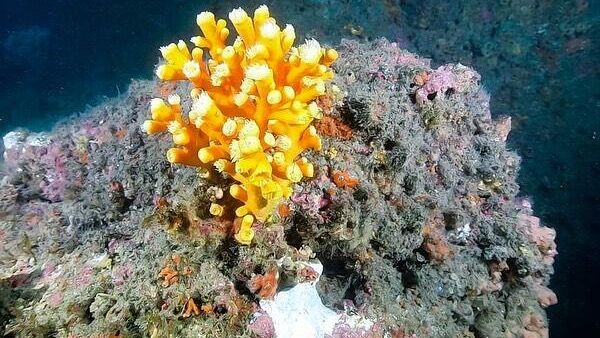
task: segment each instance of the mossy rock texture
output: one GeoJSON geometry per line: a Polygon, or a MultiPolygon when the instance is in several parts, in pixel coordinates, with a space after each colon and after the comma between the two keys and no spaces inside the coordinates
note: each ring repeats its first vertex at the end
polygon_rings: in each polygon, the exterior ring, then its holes
{"type": "Polygon", "coordinates": [[[228,189],[227,178],[204,175],[193,168],[170,165],[164,157],[170,137],[147,138],[139,127],[148,116],[149,99],[165,92],[181,94],[184,106],[190,104],[186,85],[167,85],[153,81],[133,81],[127,93],[58,124],[51,132],[36,135],[20,129],[7,135],[0,191],[0,235],[2,239],[0,274],[0,319],[5,336],[17,337],[267,337],[252,324],[260,310],[259,297],[249,285],[254,276],[279,269],[280,290],[293,286],[297,277],[294,268],[317,258],[325,268],[317,286],[324,304],[335,311],[357,313],[375,323],[369,332],[355,337],[546,337],[548,333],[545,307],[557,301],[548,285],[555,253],[554,231],[540,225],[528,201],[520,196],[516,181],[521,158],[505,146],[510,119],[491,119],[488,96],[474,70],[456,63],[432,69],[430,62],[381,39],[367,44],[343,40],[337,48],[341,57],[334,65],[336,76],[320,106],[341,132],[321,127],[324,150],[305,154],[315,165],[315,178],[298,183],[285,209],[257,228],[252,245],[241,246],[232,239],[232,222],[225,218],[211,218],[205,208],[228,189]],[[192,303],[202,309],[194,314],[192,303]]]}

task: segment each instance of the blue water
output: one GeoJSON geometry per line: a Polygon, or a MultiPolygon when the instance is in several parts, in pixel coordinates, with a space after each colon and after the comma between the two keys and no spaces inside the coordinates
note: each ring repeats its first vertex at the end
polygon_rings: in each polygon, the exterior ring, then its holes
{"type": "MultiPolygon", "coordinates": [[[[598,215],[600,211],[600,95],[598,38],[600,11],[598,1],[573,0],[569,1],[456,1],[448,2],[419,0],[345,1],[306,0],[293,2],[267,1],[273,13],[282,21],[294,24],[298,32],[334,43],[341,38],[367,39],[384,36],[439,63],[460,61],[479,70],[492,96],[492,110],[495,115],[505,114],[513,116],[513,130],[508,143],[524,157],[520,178],[523,195],[532,196],[536,212],[546,224],[557,228],[559,251],[552,287],[559,295],[559,303],[549,309],[552,337],[589,336],[590,332],[600,332],[600,321],[597,309],[600,299],[595,277],[600,269],[600,223],[598,215]]],[[[40,131],[49,129],[56,120],[124,92],[131,78],[151,78],[154,64],[158,61],[158,47],[182,36],[190,36],[195,34],[194,16],[200,11],[209,10],[224,14],[230,9],[239,5],[240,1],[66,0],[47,2],[21,0],[4,3],[0,16],[0,134],[20,126],[40,131]]],[[[245,1],[247,8],[254,8],[259,2],[245,1]]]]}

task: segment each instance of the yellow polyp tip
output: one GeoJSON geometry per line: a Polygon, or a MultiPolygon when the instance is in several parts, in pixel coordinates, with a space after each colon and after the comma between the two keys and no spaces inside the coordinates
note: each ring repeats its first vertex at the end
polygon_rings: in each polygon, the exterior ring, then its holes
{"type": "Polygon", "coordinates": [[[239,24],[243,22],[248,18],[249,18],[248,14],[242,8],[238,8],[231,11],[228,16],[231,22],[235,25],[235,24],[239,24]]]}
{"type": "Polygon", "coordinates": [[[184,64],[183,68],[182,70],[184,74],[188,79],[192,79],[197,77],[200,76],[201,72],[200,64],[197,61],[193,60],[184,64]]]}
{"type": "Polygon", "coordinates": [[[209,44],[205,38],[200,36],[196,36],[194,37],[193,37],[189,40],[197,47],[208,47],[209,44]]]}
{"type": "Polygon", "coordinates": [[[219,217],[223,215],[224,211],[224,207],[220,205],[215,203],[211,203],[210,208],[209,206],[209,211],[211,215],[219,217]]]}
{"type": "Polygon", "coordinates": [[[303,162],[302,159],[296,162],[301,170],[304,177],[313,177],[314,175],[314,168],[313,164],[309,162],[306,158],[303,158],[303,162]]]}
{"type": "Polygon", "coordinates": [[[283,96],[288,100],[293,100],[295,96],[295,92],[293,88],[289,86],[284,86],[282,92],[283,90],[283,96]]]}
{"type": "Polygon", "coordinates": [[[180,160],[179,149],[175,148],[172,148],[167,151],[167,160],[171,163],[173,164],[181,161],[178,160],[180,160]]]}
{"type": "Polygon", "coordinates": [[[254,91],[255,87],[254,81],[248,78],[245,78],[242,82],[240,86],[241,93],[250,94],[254,91]]]}
{"type": "Polygon", "coordinates": [[[317,93],[318,96],[324,95],[326,91],[325,84],[321,81],[319,82],[317,82],[316,86],[315,84],[315,89],[317,93]]]}
{"type": "Polygon", "coordinates": [[[248,95],[245,93],[239,92],[241,93],[236,93],[233,98],[233,101],[236,106],[240,107],[244,105],[248,100],[248,95]]]}
{"type": "Polygon", "coordinates": [[[181,40],[178,40],[177,47],[180,51],[182,51],[186,49],[187,49],[187,45],[186,45],[185,41],[181,40]]]}
{"type": "Polygon", "coordinates": [[[281,93],[279,90],[276,89],[272,90],[267,95],[267,102],[269,102],[269,104],[277,104],[282,101],[281,100],[282,98],[281,93]]]}
{"type": "Polygon", "coordinates": [[[339,56],[337,51],[334,49],[328,49],[326,53],[327,59],[332,62],[338,59],[339,56]]]}
{"type": "Polygon", "coordinates": [[[214,103],[213,102],[209,95],[205,92],[201,92],[197,99],[196,99],[192,105],[192,109],[191,110],[197,113],[198,117],[202,118],[212,107],[214,103]]]}
{"type": "Polygon", "coordinates": [[[169,75],[173,74],[173,72],[171,68],[167,65],[162,65],[158,66],[155,73],[159,79],[164,80],[166,80],[171,77],[169,75]]]}
{"type": "Polygon", "coordinates": [[[258,43],[257,43],[246,50],[246,58],[250,60],[257,59],[263,59],[268,57],[268,50],[265,45],[258,43]]]}
{"type": "Polygon", "coordinates": [[[205,148],[203,148],[198,151],[198,157],[203,163],[207,163],[212,161],[214,160],[214,156],[210,153],[209,149],[205,148]]]}
{"type": "Polygon", "coordinates": [[[153,121],[154,120],[163,122],[172,121],[175,117],[173,113],[179,112],[173,110],[165,103],[163,99],[157,98],[152,100],[151,99],[150,108],[151,113],[153,121]]]}
{"type": "Polygon", "coordinates": [[[289,180],[295,183],[299,182],[302,178],[303,176],[302,172],[300,168],[296,163],[291,163],[286,169],[286,175],[289,180]]]}
{"type": "Polygon", "coordinates": [[[173,142],[178,145],[186,145],[190,143],[190,137],[189,133],[185,130],[179,130],[173,133],[173,142]]]}
{"type": "Polygon", "coordinates": [[[174,133],[178,132],[182,128],[182,124],[178,121],[175,120],[173,121],[168,122],[168,128],[167,128],[169,132],[174,134],[174,133]]]}
{"type": "Polygon", "coordinates": [[[231,73],[229,67],[225,64],[220,64],[215,67],[214,66],[213,72],[211,75],[211,81],[213,86],[218,86],[222,85],[223,80],[231,75],[231,73]]]}
{"type": "Polygon", "coordinates": [[[321,75],[322,79],[326,78],[326,74],[329,69],[328,67],[322,64],[317,66],[317,70],[316,72],[320,77],[321,75]]]}
{"type": "Polygon", "coordinates": [[[307,64],[313,65],[318,63],[322,55],[322,50],[319,43],[313,39],[309,39],[311,40],[306,40],[305,44],[301,45],[298,49],[300,59],[307,64]]]}
{"type": "Polygon", "coordinates": [[[201,26],[207,23],[211,23],[215,21],[215,18],[213,13],[211,12],[205,11],[198,14],[197,18],[197,22],[198,26],[201,26]]]}
{"type": "Polygon", "coordinates": [[[176,94],[173,94],[168,97],[168,103],[173,106],[176,105],[180,105],[181,101],[181,97],[180,96],[176,94]]]}
{"type": "Polygon", "coordinates": [[[285,135],[282,135],[277,138],[276,143],[277,148],[283,151],[285,151],[289,150],[292,146],[292,141],[289,137],[285,135]]]}
{"type": "Polygon", "coordinates": [[[241,227],[242,228],[247,228],[251,227],[254,221],[254,217],[251,215],[246,215],[242,218],[241,227]]]}
{"type": "Polygon", "coordinates": [[[239,36],[237,36],[232,45],[237,54],[238,53],[242,54],[245,48],[242,38],[239,36]]]}
{"type": "Polygon", "coordinates": [[[247,197],[247,192],[239,185],[233,184],[235,185],[230,186],[230,192],[231,196],[237,199],[242,201],[246,201],[247,197]]]}
{"type": "Polygon", "coordinates": [[[227,160],[223,159],[219,159],[214,162],[213,165],[218,172],[222,172],[225,171],[227,164],[227,160]]]}
{"type": "Polygon", "coordinates": [[[293,26],[289,24],[287,24],[283,30],[283,32],[286,38],[288,38],[295,39],[296,35],[295,34],[295,30],[293,26]]]}
{"type": "Polygon", "coordinates": [[[257,81],[258,80],[262,80],[268,77],[271,71],[269,67],[266,65],[251,65],[253,66],[249,66],[246,70],[246,77],[249,79],[257,81]]]}
{"type": "Polygon", "coordinates": [[[237,124],[234,119],[229,118],[223,125],[222,130],[223,134],[230,137],[234,135],[236,133],[237,129],[237,124]]]}
{"type": "Polygon", "coordinates": [[[258,137],[252,136],[251,137],[247,137],[241,140],[240,139],[239,147],[242,154],[243,155],[247,155],[262,151],[262,147],[258,137]]]}
{"type": "Polygon", "coordinates": [[[165,105],[166,107],[164,100],[161,98],[152,98],[150,102],[150,107],[151,111],[156,111],[163,108],[165,105]]]}
{"type": "Polygon", "coordinates": [[[277,165],[283,165],[285,162],[285,157],[284,153],[280,152],[275,152],[273,155],[273,162],[277,165]]]}
{"type": "Polygon", "coordinates": [[[216,25],[217,31],[225,29],[227,22],[223,19],[219,19],[216,23],[216,25]]]}
{"type": "Polygon", "coordinates": [[[239,160],[242,154],[239,146],[239,142],[238,140],[234,140],[230,143],[229,148],[230,157],[232,162],[235,162],[239,160]]]}
{"type": "Polygon", "coordinates": [[[200,48],[194,48],[192,51],[192,59],[197,62],[202,62],[203,56],[203,50],[200,48]]]}
{"type": "Polygon", "coordinates": [[[227,77],[231,75],[231,71],[228,65],[224,63],[222,64],[220,64],[215,67],[214,72],[217,76],[223,77],[227,77]]]}
{"type": "Polygon", "coordinates": [[[268,93],[267,98],[267,102],[272,105],[280,103],[282,99],[282,95],[280,91],[278,90],[272,90],[268,93]]]}
{"type": "Polygon", "coordinates": [[[168,59],[171,54],[176,50],[178,49],[176,44],[174,43],[170,43],[169,45],[160,47],[159,49],[163,57],[163,58],[168,59]]]}
{"type": "Polygon", "coordinates": [[[241,228],[238,233],[234,235],[234,237],[238,243],[242,244],[243,245],[250,245],[255,234],[254,230],[250,227],[241,227],[241,228]]]}
{"type": "Polygon", "coordinates": [[[232,46],[228,46],[223,49],[222,57],[225,59],[230,59],[234,57],[235,55],[235,51],[233,47],[232,46]]]}
{"type": "Polygon", "coordinates": [[[258,21],[263,21],[269,18],[270,15],[268,7],[265,5],[261,5],[255,10],[254,14],[254,18],[255,22],[258,21]]]}
{"type": "MultiPolygon", "coordinates": [[[[245,206],[246,205],[238,207],[235,211],[235,213],[237,217],[242,217],[246,215],[249,216],[251,215],[247,215],[249,211],[247,207],[245,206]]],[[[251,221],[250,224],[252,223],[251,221]]]]}
{"type": "Polygon", "coordinates": [[[226,40],[229,35],[229,29],[225,28],[223,28],[222,30],[221,28],[220,34],[219,36],[221,40],[226,40]]]}
{"type": "Polygon", "coordinates": [[[265,38],[268,39],[272,39],[277,38],[280,32],[280,29],[274,22],[268,21],[260,28],[261,35],[265,38]]]}
{"type": "Polygon", "coordinates": [[[307,106],[307,109],[310,114],[311,117],[318,119],[322,118],[322,113],[316,102],[313,102],[307,106]]]}
{"type": "Polygon", "coordinates": [[[291,52],[288,60],[290,65],[296,67],[299,65],[300,59],[298,55],[297,54],[297,49],[292,48],[292,52],[291,52]]]}
{"type": "Polygon", "coordinates": [[[268,132],[264,134],[263,141],[268,145],[272,147],[275,146],[276,142],[276,140],[273,134],[268,132]]]}
{"type": "Polygon", "coordinates": [[[148,134],[154,134],[165,131],[165,128],[160,126],[154,121],[150,120],[146,120],[142,125],[141,127],[142,131],[143,131],[148,134]]]}
{"type": "Polygon", "coordinates": [[[248,137],[256,137],[259,135],[260,131],[259,127],[255,121],[251,120],[246,120],[240,131],[239,135],[240,139],[248,137]]]}

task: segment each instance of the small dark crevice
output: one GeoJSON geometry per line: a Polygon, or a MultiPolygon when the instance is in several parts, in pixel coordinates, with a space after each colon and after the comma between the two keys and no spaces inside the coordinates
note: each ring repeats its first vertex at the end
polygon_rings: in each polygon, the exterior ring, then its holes
{"type": "Polygon", "coordinates": [[[401,280],[403,285],[405,289],[415,289],[418,284],[418,276],[414,270],[410,268],[407,261],[400,260],[395,263],[394,266],[397,271],[401,273],[401,280]]]}

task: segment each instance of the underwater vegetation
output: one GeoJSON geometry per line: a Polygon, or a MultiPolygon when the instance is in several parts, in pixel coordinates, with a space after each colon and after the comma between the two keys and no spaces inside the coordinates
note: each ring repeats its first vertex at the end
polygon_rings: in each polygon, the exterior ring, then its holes
{"type": "Polygon", "coordinates": [[[509,117],[491,119],[488,95],[475,71],[458,63],[432,68],[430,62],[383,39],[366,43],[342,40],[335,52],[311,40],[294,49],[291,28],[279,29],[263,6],[251,18],[238,8],[229,15],[240,38],[226,46],[226,23],[205,12],[198,17],[203,38],[193,38],[194,49],[181,42],[161,48],[164,59],[157,69],[158,81],[133,81],[126,95],[101,104],[85,114],[62,122],[47,134],[16,130],[4,136],[4,164],[0,186],[0,232],[2,247],[0,265],[0,323],[5,335],[16,337],[465,337],[549,337],[546,309],[558,300],[548,286],[556,253],[555,232],[541,224],[528,200],[518,196],[519,156],[505,147],[512,123],[509,117]]]}

